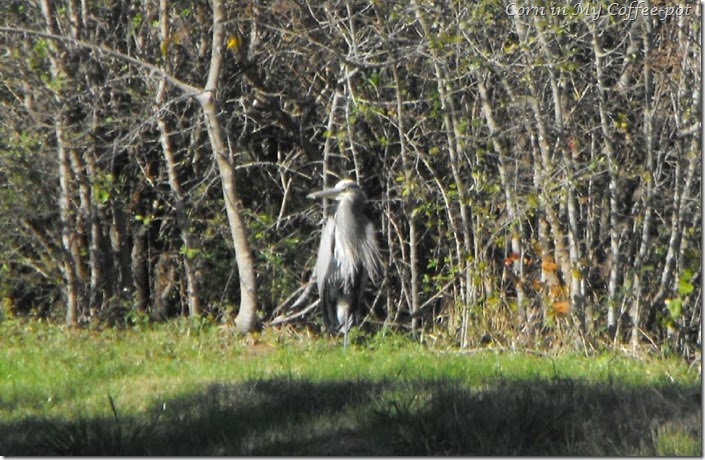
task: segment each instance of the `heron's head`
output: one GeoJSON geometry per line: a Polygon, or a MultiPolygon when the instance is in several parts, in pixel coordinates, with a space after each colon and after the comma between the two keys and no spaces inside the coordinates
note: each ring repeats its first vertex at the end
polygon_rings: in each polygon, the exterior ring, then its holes
{"type": "Polygon", "coordinates": [[[346,178],[340,181],[332,188],[327,189],[309,194],[308,197],[313,199],[330,198],[340,201],[346,198],[357,198],[363,195],[359,186],[355,181],[346,178]]]}

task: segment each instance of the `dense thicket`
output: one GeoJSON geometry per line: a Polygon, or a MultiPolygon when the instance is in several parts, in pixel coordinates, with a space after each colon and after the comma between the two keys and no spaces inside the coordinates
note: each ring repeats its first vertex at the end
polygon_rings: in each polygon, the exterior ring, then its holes
{"type": "MultiPolygon", "coordinates": [[[[236,259],[232,239],[243,229],[249,241],[256,277],[256,309],[264,324],[303,312],[310,300],[292,305],[310,279],[321,211],[305,194],[346,175],[357,179],[368,194],[386,258],[384,279],[370,298],[372,319],[454,337],[463,347],[485,341],[590,347],[597,339],[672,347],[687,355],[699,349],[701,292],[700,5],[667,11],[665,1],[643,1],[637,9],[608,8],[610,2],[523,8],[507,1],[228,1],[27,0],[1,3],[0,205],[2,274],[0,289],[5,310],[64,316],[70,322],[206,314],[228,320],[237,312],[247,260],[236,259]],[[215,91],[216,115],[210,119],[202,96],[215,91]],[[238,201],[225,213],[231,196],[238,201]]],[[[313,312],[298,317],[316,320],[313,312]]]]}

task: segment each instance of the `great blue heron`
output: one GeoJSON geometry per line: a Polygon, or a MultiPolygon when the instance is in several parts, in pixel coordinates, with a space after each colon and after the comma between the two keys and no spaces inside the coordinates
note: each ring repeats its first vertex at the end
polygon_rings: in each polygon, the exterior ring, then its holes
{"type": "Polygon", "coordinates": [[[344,347],[347,347],[348,331],[359,308],[369,278],[378,279],[380,264],[379,250],[377,245],[374,226],[364,213],[366,197],[356,182],[349,179],[343,179],[330,189],[310,194],[308,198],[332,198],[339,202],[334,215],[328,218],[323,230],[315,269],[323,319],[326,326],[331,332],[342,332],[344,336],[344,347]]]}

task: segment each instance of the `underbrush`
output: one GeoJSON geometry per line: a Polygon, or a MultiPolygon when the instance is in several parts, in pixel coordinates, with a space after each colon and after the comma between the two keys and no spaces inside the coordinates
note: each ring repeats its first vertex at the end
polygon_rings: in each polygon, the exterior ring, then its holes
{"type": "Polygon", "coordinates": [[[701,455],[701,374],[677,359],[602,352],[591,356],[495,350],[458,350],[448,346],[428,347],[404,335],[384,331],[373,335],[357,334],[351,346],[344,350],[339,341],[269,329],[260,335],[240,337],[229,328],[189,320],[124,329],[68,329],[47,323],[17,320],[0,322],[4,342],[0,358],[0,454],[11,455],[600,455],[701,455]]]}

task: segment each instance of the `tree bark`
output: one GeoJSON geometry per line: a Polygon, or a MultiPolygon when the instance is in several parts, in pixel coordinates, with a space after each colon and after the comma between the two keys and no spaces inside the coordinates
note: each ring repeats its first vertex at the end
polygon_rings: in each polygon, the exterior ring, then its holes
{"type": "Polygon", "coordinates": [[[150,297],[148,260],[149,250],[147,243],[148,228],[145,224],[138,222],[133,226],[132,237],[132,245],[130,266],[132,275],[132,280],[134,292],[134,309],[139,312],[146,313],[149,306],[150,297]]]}

